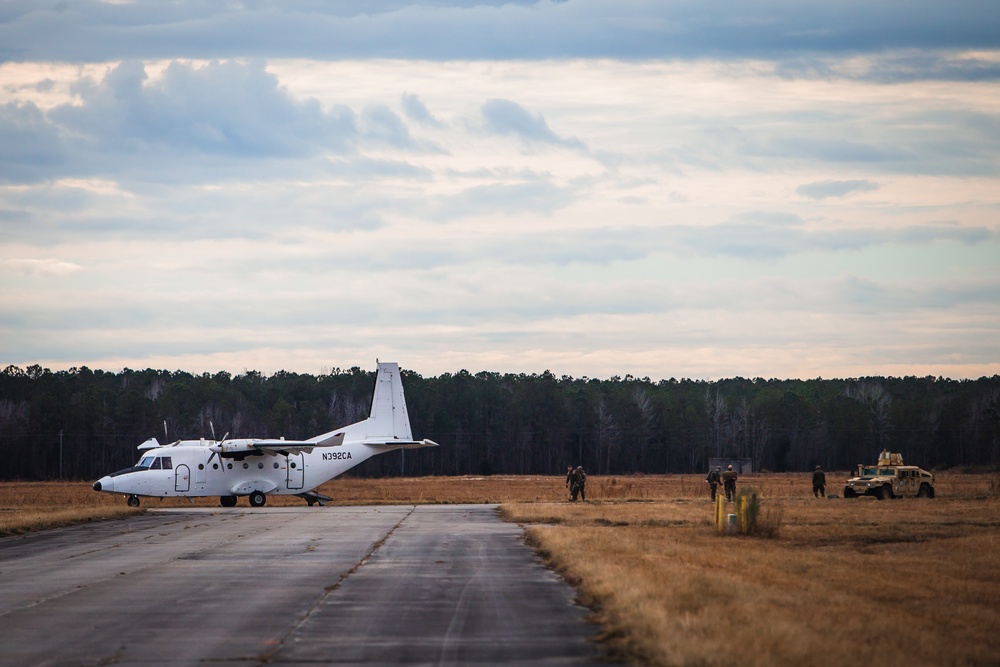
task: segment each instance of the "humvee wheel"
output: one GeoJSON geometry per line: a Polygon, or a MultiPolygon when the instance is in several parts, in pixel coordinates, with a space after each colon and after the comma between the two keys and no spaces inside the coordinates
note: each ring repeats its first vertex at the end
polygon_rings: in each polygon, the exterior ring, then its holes
{"type": "Polygon", "coordinates": [[[845,487],[843,493],[844,498],[853,498],[857,496],[853,488],[849,487],[845,487]]]}
{"type": "Polygon", "coordinates": [[[891,486],[887,485],[883,485],[883,486],[876,490],[876,498],[880,500],[889,499],[894,497],[891,486]]]}
{"type": "Polygon", "coordinates": [[[924,483],[919,488],[917,496],[921,498],[933,498],[934,494],[932,488],[928,484],[924,483]]]}
{"type": "Polygon", "coordinates": [[[130,495],[127,500],[127,505],[134,508],[140,506],[140,498],[136,495],[130,495]]]}

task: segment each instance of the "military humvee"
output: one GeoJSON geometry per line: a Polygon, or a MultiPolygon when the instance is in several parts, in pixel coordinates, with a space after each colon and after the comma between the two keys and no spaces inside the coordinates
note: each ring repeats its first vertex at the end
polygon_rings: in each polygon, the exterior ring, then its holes
{"type": "Polygon", "coordinates": [[[934,475],[916,466],[904,466],[901,454],[883,450],[875,466],[859,465],[857,476],[848,480],[844,489],[844,498],[851,498],[863,495],[873,495],[879,500],[903,496],[911,496],[933,498],[935,494],[934,487],[934,475]]]}

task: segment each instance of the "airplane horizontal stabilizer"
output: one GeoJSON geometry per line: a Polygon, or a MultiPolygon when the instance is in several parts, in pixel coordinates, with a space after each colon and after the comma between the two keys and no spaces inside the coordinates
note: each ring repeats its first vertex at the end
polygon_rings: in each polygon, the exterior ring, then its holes
{"type": "Polygon", "coordinates": [[[404,440],[389,440],[380,442],[366,441],[363,443],[371,447],[398,449],[413,449],[427,447],[439,447],[438,443],[425,439],[420,441],[404,440]]]}

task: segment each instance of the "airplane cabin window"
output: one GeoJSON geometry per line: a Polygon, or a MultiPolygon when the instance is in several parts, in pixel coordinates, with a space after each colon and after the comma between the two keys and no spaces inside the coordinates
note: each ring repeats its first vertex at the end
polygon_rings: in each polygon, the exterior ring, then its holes
{"type": "Polygon", "coordinates": [[[213,469],[215,469],[217,470],[219,466],[218,465],[217,463],[213,463],[213,469]]]}
{"type": "Polygon", "coordinates": [[[276,469],[280,468],[279,467],[279,464],[276,462],[273,463],[273,468],[276,469]]]}
{"type": "Polygon", "coordinates": [[[198,468],[199,470],[203,470],[204,468],[204,464],[198,464],[198,468]]]}
{"type": "Polygon", "coordinates": [[[263,469],[264,466],[263,463],[258,463],[258,467],[259,469],[263,469]]]}
{"type": "Polygon", "coordinates": [[[227,469],[232,469],[233,467],[232,463],[228,463],[227,465],[227,469]]]}
{"type": "Polygon", "coordinates": [[[243,468],[246,469],[250,468],[249,467],[249,464],[244,462],[243,464],[243,468]]]}

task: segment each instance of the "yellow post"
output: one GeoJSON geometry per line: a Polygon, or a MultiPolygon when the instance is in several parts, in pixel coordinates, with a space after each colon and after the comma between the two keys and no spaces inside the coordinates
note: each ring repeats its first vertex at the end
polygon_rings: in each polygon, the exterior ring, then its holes
{"type": "Polygon", "coordinates": [[[737,518],[741,533],[745,535],[748,533],[747,500],[747,495],[745,494],[737,498],[737,518]]]}
{"type": "Polygon", "coordinates": [[[725,522],[725,503],[724,496],[720,491],[716,496],[715,519],[715,524],[717,532],[724,533],[726,529],[725,522]]]}

